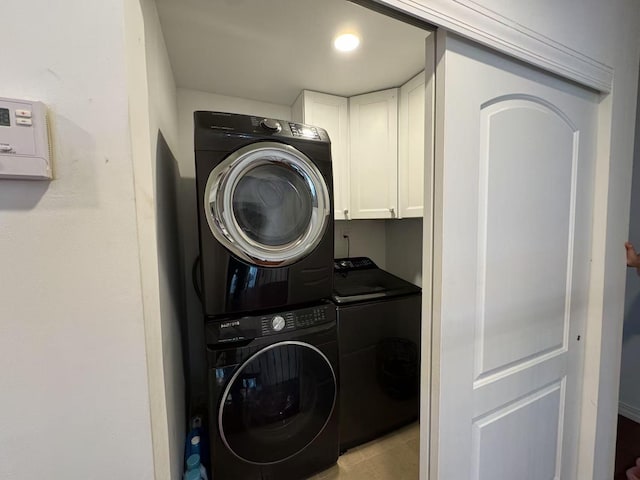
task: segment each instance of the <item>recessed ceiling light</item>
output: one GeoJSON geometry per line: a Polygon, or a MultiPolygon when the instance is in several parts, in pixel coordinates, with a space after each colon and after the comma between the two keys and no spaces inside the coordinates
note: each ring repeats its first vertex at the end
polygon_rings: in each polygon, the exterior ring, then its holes
{"type": "Polygon", "coordinates": [[[359,45],[360,41],[359,37],[350,33],[337,36],[334,41],[334,45],[337,50],[345,52],[355,50],[359,45]]]}

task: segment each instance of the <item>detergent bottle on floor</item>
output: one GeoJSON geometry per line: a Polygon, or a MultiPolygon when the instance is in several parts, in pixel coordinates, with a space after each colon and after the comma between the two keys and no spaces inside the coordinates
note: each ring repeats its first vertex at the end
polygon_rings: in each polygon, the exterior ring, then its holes
{"type": "Polygon", "coordinates": [[[184,476],[184,480],[201,480],[200,472],[193,470],[191,471],[187,471],[184,476]]]}
{"type": "Polygon", "coordinates": [[[194,416],[190,423],[190,429],[185,440],[184,459],[185,464],[188,457],[194,454],[199,454],[201,459],[201,463],[206,464],[208,463],[208,447],[206,431],[203,427],[203,421],[201,416],[194,416]]]}
{"type": "Polygon", "coordinates": [[[187,459],[186,464],[187,470],[184,477],[184,480],[208,480],[208,478],[205,467],[201,464],[200,455],[198,454],[191,454],[187,459]]]}

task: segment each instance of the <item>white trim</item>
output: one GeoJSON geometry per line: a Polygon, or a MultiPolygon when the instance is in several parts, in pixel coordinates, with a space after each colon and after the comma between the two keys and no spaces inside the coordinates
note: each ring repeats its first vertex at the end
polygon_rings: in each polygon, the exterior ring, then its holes
{"type": "Polygon", "coordinates": [[[640,423],[640,408],[632,406],[621,401],[619,403],[619,415],[634,421],[637,423],[640,423]]]}
{"type": "MultiPolygon", "coordinates": [[[[433,235],[434,221],[435,161],[434,163],[435,151],[435,86],[436,50],[435,35],[429,35],[425,41],[425,128],[424,165],[423,178],[424,182],[423,195],[423,227],[422,240],[423,244],[422,261],[422,317],[421,340],[422,352],[430,351],[431,355],[421,354],[420,436],[419,479],[430,479],[431,466],[432,439],[437,442],[438,419],[432,416],[432,411],[438,411],[437,398],[433,399],[436,405],[432,407],[432,391],[438,389],[437,378],[432,377],[432,357],[438,354],[438,347],[432,343],[432,332],[434,309],[433,301],[435,288],[433,274],[434,270],[434,257],[433,246],[436,240],[433,235]]],[[[437,452],[435,447],[433,454],[437,459],[437,452]]],[[[438,463],[434,461],[434,470],[438,463]]],[[[434,474],[431,478],[435,479],[438,477],[434,474]]]]}
{"type": "Polygon", "coordinates": [[[161,315],[157,237],[157,217],[155,208],[154,171],[155,152],[151,151],[149,92],[147,68],[148,54],[145,42],[145,15],[142,4],[135,2],[125,2],[124,15],[124,26],[129,112],[129,123],[137,224],[137,235],[146,354],[148,385],[150,425],[152,444],[154,480],[171,480],[172,463],[178,460],[171,450],[169,423],[169,415],[166,393],[165,363],[161,315]]]}
{"type": "Polygon", "coordinates": [[[416,17],[523,61],[602,92],[610,93],[613,81],[613,68],[511,20],[470,0],[429,0],[428,5],[426,0],[374,0],[416,17]]]}

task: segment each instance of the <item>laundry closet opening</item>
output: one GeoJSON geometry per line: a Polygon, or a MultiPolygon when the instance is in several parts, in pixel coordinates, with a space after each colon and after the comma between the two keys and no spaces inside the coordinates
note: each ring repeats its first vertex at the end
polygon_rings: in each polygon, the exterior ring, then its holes
{"type": "MultiPolygon", "coordinates": [[[[204,416],[206,425],[219,426],[211,397],[211,355],[202,304],[197,292],[203,286],[201,238],[208,225],[198,221],[198,209],[202,207],[202,192],[196,190],[196,155],[194,151],[194,112],[226,112],[325,129],[331,141],[332,175],[331,220],[336,277],[342,290],[333,292],[339,321],[346,318],[337,379],[340,393],[347,392],[340,409],[341,459],[335,468],[342,479],[361,474],[377,462],[395,479],[402,470],[406,478],[417,478],[419,461],[419,427],[420,357],[429,354],[428,345],[420,345],[422,309],[423,262],[425,207],[425,158],[430,159],[431,114],[425,72],[425,41],[432,31],[429,26],[372,2],[285,0],[266,2],[216,2],[156,0],[155,4],[175,88],[179,148],[175,154],[178,176],[177,200],[186,318],[182,327],[186,391],[184,409],[168,407],[169,415],[185,422],[170,441],[178,458],[182,456],[180,435],[186,434],[193,416],[204,416]],[[360,38],[359,49],[341,53],[332,47],[335,35],[355,32],[360,38]],[[383,441],[389,446],[369,448],[371,442],[383,441]]],[[[252,183],[261,179],[257,176],[239,185],[243,198],[252,198],[252,183]]],[[[311,349],[283,349],[298,359],[311,353],[311,349]]],[[[213,308],[214,320],[231,313],[213,308]]],[[[247,367],[231,379],[235,381],[251,369],[247,367]]],[[[160,82],[160,77],[150,75],[149,82],[160,82]]],[[[256,357],[254,370],[262,365],[256,357]]]]}

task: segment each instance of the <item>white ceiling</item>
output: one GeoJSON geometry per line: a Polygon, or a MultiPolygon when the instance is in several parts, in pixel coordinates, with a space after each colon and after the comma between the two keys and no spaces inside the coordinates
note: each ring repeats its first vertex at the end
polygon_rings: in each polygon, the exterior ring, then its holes
{"type": "Polygon", "coordinates": [[[156,0],[166,44],[177,86],[203,91],[291,106],[301,89],[306,89],[346,96],[399,86],[424,68],[424,40],[428,35],[427,31],[385,16],[344,0],[156,0]],[[346,30],[357,32],[361,37],[360,49],[342,55],[333,49],[332,42],[335,35],[346,30]]]}

